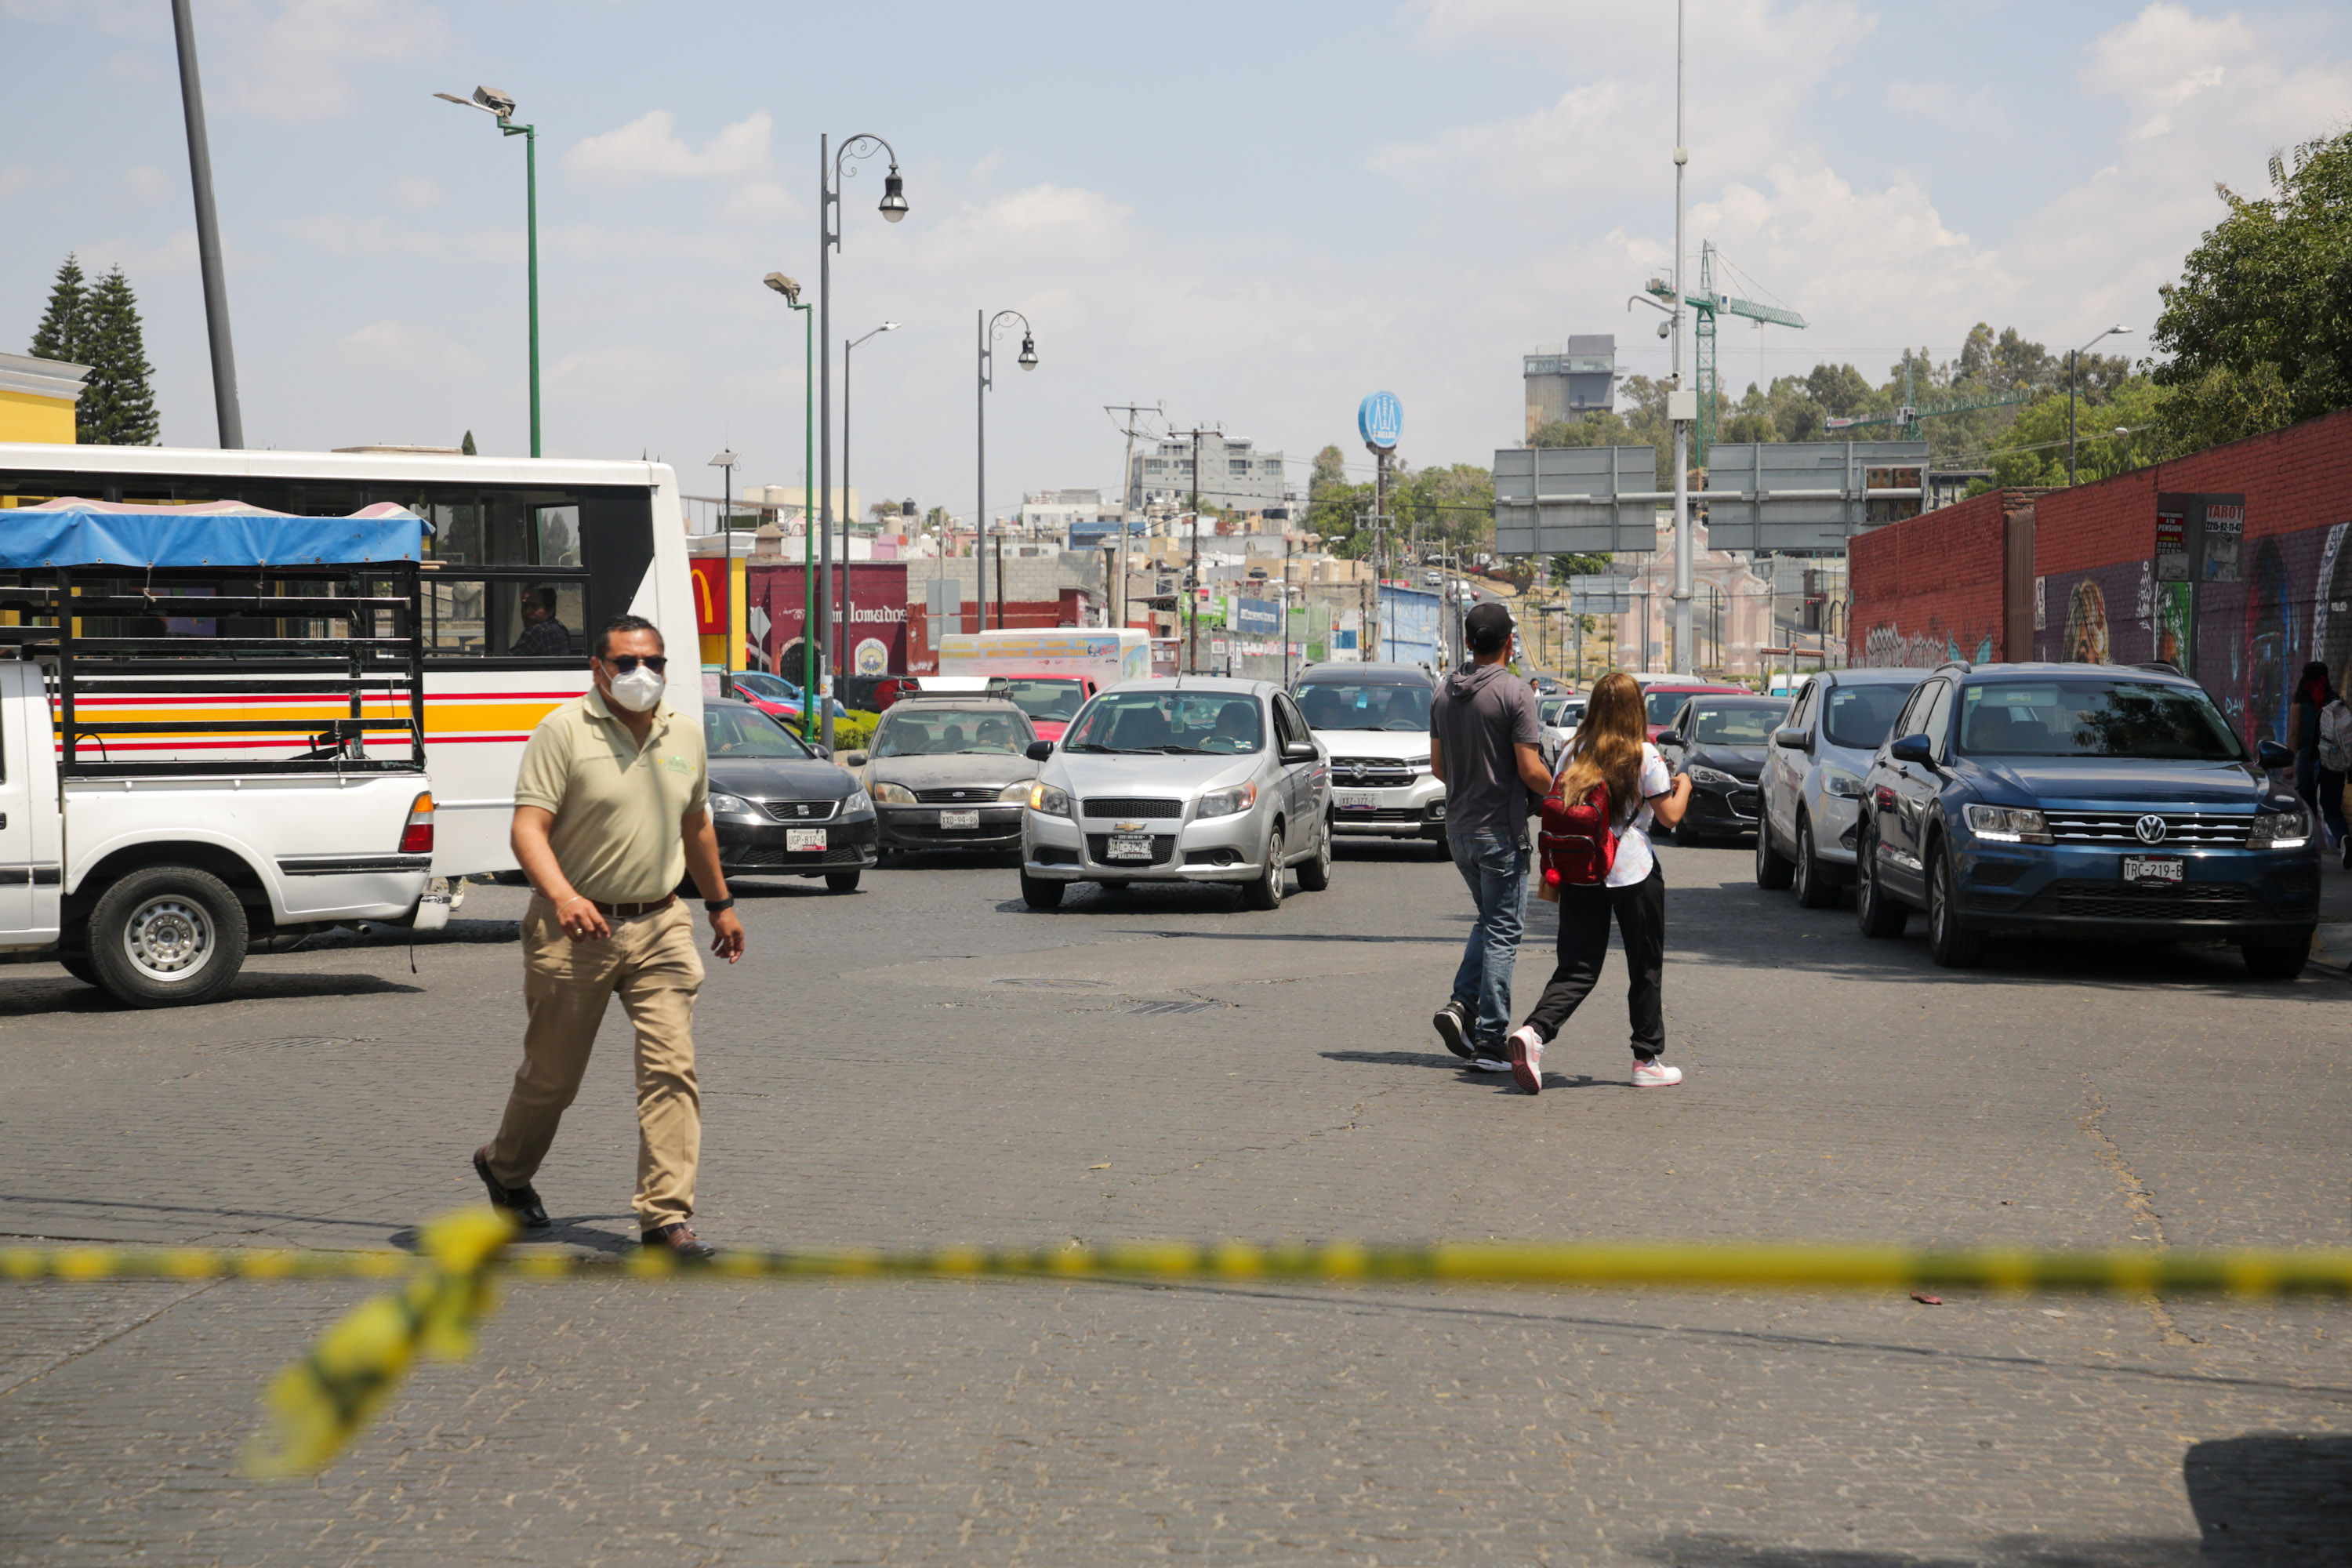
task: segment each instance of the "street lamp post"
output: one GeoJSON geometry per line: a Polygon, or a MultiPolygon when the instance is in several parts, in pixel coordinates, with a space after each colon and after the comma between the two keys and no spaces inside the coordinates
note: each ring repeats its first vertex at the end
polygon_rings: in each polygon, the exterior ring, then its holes
{"type": "Polygon", "coordinates": [[[723,475],[722,510],[719,532],[722,546],[720,572],[725,590],[725,604],[719,609],[722,643],[721,672],[731,671],[733,653],[732,603],[731,484],[733,468],[740,463],[740,456],[731,450],[722,450],[710,460],[709,466],[721,467],[723,475]]]}
{"type": "Polygon", "coordinates": [[[803,517],[803,609],[802,711],[803,740],[816,742],[820,722],[814,693],[816,679],[815,610],[813,546],[814,511],[810,494],[814,442],[814,308],[801,301],[802,285],[781,272],[772,272],[763,279],[764,285],[783,296],[792,310],[804,314],[804,401],[803,517]]]}
{"type": "MultiPolygon", "coordinates": [[[[853,517],[844,516],[841,536],[842,572],[839,605],[842,629],[840,653],[835,666],[837,679],[845,681],[850,672],[849,655],[851,635],[850,541],[853,517]]],[[[845,498],[851,490],[851,355],[854,349],[877,334],[898,329],[899,322],[887,321],[856,340],[845,340],[843,396],[844,411],[842,452],[843,467],[843,490],[845,498]]]]}
{"type": "MultiPolygon", "coordinates": [[[[1012,321],[1019,321],[1023,333],[1022,345],[1017,363],[1024,371],[1034,371],[1039,360],[1034,346],[1034,331],[1023,313],[1014,310],[999,310],[992,319],[983,310],[975,313],[978,329],[976,406],[977,410],[977,510],[974,551],[980,630],[987,630],[986,561],[988,521],[985,502],[985,396],[992,386],[992,339],[1004,335],[1012,321]]],[[[999,596],[1003,594],[1000,573],[999,596]]]]}
{"type": "Polygon", "coordinates": [[[2119,324],[2107,329],[2069,354],[2068,478],[2070,488],[2076,483],[2076,406],[2080,355],[2109,335],[2128,334],[2133,330],[2119,324]]]}
{"type": "Polygon", "coordinates": [[[435,98],[492,113],[503,136],[523,135],[526,142],[527,259],[529,335],[530,453],[534,459],[541,455],[541,408],[540,359],[539,298],[537,273],[535,147],[535,126],[510,123],[517,103],[509,94],[478,85],[469,99],[436,92],[435,98]]]}
{"type": "MultiPolygon", "coordinates": [[[[830,257],[841,245],[839,209],[841,181],[856,172],[845,163],[886,153],[891,161],[878,210],[889,223],[901,222],[908,211],[894,149],[883,138],[861,132],[845,140],[836,153],[824,135],[820,138],[820,248],[819,330],[822,361],[819,367],[819,494],[816,511],[825,531],[821,544],[822,594],[819,602],[828,606],[826,619],[829,623],[832,591],[830,369],[830,257]]],[[[832,740],[830,625],[820,628],[826,689],[821,722],[824,743],[829,747],[832,740]]],[[[804,695],[813,702],[819,697],[813,689],[804,695]]]]}

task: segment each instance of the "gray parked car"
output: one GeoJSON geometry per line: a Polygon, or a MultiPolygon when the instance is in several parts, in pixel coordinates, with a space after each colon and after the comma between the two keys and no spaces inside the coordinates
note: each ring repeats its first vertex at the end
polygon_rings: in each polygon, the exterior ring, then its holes
{"type": "Polygon", "coordinates": [[[1021,890],[1032,909],[1055,908],[1071,882],[1090,881],[1117,889],[1137,881],[1236,883],[1252,909],[1278,908],[1292,866],[1305,891],[1328,888],[1331,865],[1329,760],[1292,699],[1275,682],[1179,676],[1132,681],[1101,691],[1079,710],[1058,745],[1039,741],[1029,754],[1043,763],[1023,815],[1021,890]]]}
{"type": "Polygon", "coordinates": [[[1804,908],[1830,908],[1853,879],[1863,785],[1875,752],[1924,672],[1907,669],[1853,668],[1825,671],[1809,679],[1798,690],[1786,724],[1774,732],[1760,778],[1761,826],[1757,836],[1756,881],[1760,888],[1793,889],[1804,908]]]}
{"type": "Polygon", "coordinates": [[[1025,754],[1037,737],[1025,712],[1010,700],[982,696],[921,694],[900,699],[884,714],[867,750],[846,752],[841,762],[858,771],[878,811],[881,850],[977,849],[1003,851],[1020,844],[1022,812],[1038,766],[1025,754]]]}

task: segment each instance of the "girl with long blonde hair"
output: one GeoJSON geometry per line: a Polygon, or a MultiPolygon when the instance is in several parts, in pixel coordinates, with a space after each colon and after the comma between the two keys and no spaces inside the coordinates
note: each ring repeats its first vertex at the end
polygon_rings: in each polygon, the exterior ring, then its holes
{"type": "Polygon", "coordinates": [[[1648,741],[1643,693],[1633,678],[1620,671],[1604,677],[1594,686],[1584,715],[1560,762],[1559,785],[1570,805],[1583,802],[1596,787],[1605,789],[1616,853],[1604,886],[1559,886],[1556,969],[1526,1022],[1507,1042],[1515,1081],[1530,1093],[1541,1092],[1541,1055],[1596,983],[1607,952],[1612,916],[1622,934],[1629,975],[1633,1085],[1664,1088],[1681,1082],[1682,1071],[1658,1060],[1664,1045],[1662,997],[1665,886],[1647,831],[1655,823],[1673,829],[1687,808],[1692,785],[1687,775],[1669,775],[1660,753],[1648,741]]]}

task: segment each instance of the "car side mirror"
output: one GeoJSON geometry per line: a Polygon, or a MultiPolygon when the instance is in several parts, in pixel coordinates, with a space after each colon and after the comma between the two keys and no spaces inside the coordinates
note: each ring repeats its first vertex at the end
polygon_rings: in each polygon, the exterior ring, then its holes
{"type": "Polygon", "coordinates": [[[1307,763],[1317,761],[1320,753],[1314,744],[1307,742],[1295,742],[1281,748],[1280,759],[1286,763],[1307,763]]]}
{"type": "Polygon", "coordinates": [[[810,747],[820,759],[832,760],[834,755],[833,749],[820,742],[810,742],[810,747]]]}
{"type": "Polygon", "coordinates": [[[1772,737],[1772,742],[1776,747],[1801,751],[1807,746],[1807,734],[1803,729],[1792,726],[1777,729],[1772,737]]]}
{"type": "Polygon", "coordinates": [[[841,765],[847,768],[861,768],[866,765],[870,760],[870,752],[860,749],[847,752],[842,754],[836,759],[841,765]]]}
{"type": "Polygon", "coordinates": [[[1024,752],[1026,758],[1034,762],[1042,763],[1049,759],[1053,751],[1053,742],[1043,740],[1032,741],[1024,752]]]}
{"type": "Polygon", "coordinates": [[[2265,771],[2284,769],[2293,765],[2294,753],[2282,743],[2266,739],[2258,742],[2257,752],[2259,765],[2265,771]]]}
{"type": "Polygon", "coordinates": [[[1889,756],[1896,762],[1933,765],[1932,742],[1925,733],[1915,733],[1892,740],[1888,749],[1889,756]]]}

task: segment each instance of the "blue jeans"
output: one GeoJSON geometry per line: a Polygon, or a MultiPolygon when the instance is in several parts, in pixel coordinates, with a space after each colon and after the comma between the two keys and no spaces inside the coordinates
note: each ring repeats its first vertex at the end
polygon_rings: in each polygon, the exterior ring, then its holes
{"type": "Polygon", "coordinates": [[[1512,975],[1523,928],[1523,903],[1531,862],[1528,841],[1494,833],[1448,837],[1451,854],[1474,898],[1476,914],[1453,987],[1453,1001],[1473,1016],[1472,1037],[1481,1054],[1499,1057],[1510,1025],[1512,975]]]}

